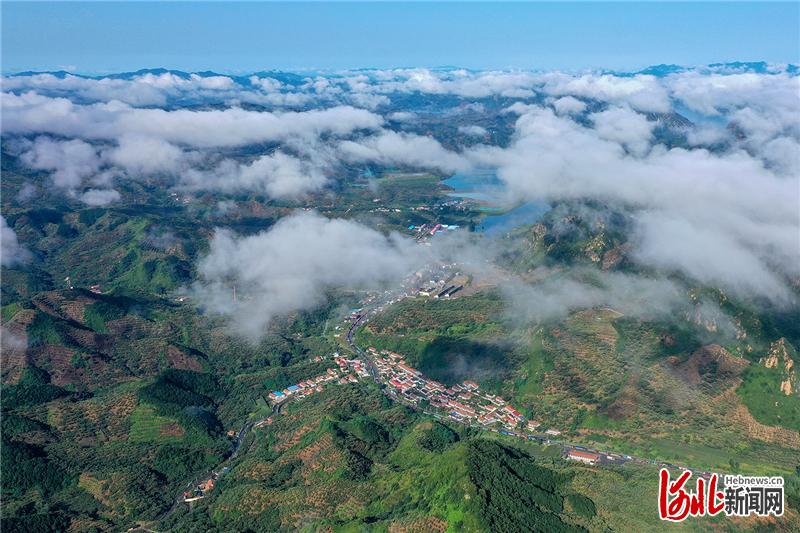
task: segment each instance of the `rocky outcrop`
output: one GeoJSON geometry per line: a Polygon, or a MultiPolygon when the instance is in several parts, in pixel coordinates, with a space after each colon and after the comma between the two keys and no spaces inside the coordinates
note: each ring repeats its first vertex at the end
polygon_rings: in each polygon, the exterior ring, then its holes
{"type": "Polygon", "coordinates": [[[770,369],[774,368],[780,370],[782,374],[780,386],[780,391],[785,395],[789,396],[798,391],[794,357],[793,359],[792,355],[797,353],[792,346],[787,342],[785,338],[781,338],[776,341],[772,342],[766,356],[760,359],[759,363],[764,365],[764,367],[770,369]]]}

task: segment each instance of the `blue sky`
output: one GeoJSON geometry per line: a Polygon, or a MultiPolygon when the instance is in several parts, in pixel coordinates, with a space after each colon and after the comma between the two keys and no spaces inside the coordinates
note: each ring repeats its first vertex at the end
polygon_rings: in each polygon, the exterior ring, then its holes
{"type": "Polygon", "coordinates": [[[531,3],[246,3],[189,2],[173,3],[26,3],[2,2],[2,69],[6,72],[63,68],[87,74],[161,67],[198,71],[207,69],[230,73],[272,69],[327,69],[450,65],[477,68],[583,69],[588,68],[632,69],[659,63],[694,65],[737,60],[764,60],[777,63],[800,62],[800,8],[797,2],[765,3],[531,3]]]}

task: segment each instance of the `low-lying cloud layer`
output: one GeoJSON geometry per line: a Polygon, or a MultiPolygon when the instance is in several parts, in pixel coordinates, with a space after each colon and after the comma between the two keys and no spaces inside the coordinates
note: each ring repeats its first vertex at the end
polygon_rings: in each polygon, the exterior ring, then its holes
{"type": "MultiPolygon", "coordinates": [[[[232,76],[155,71],[95,78],[49,73],[3,77],[3,137],[26,139],[9,145],[29,168],[48,172],[53,184],[77,199],[110,200],[119,197],[110,191],[119,180],[163,176],[195,190],[254,191],[281,198],[301,195],[326,186],[337,161],[413,166],[447,172],[462,171],[475,161],[474,154],[448,151],[436,139],[414,133],[394,131],[390,127],[412,127],[419,117],[417,108],[396,109],[395,98],[408,103],[408,95],[458,97],[461,108],[487,109],[473,100],[502,98],[510,106],[514,101],[545,106],[561,117],[575,117],[592,124],[599,136],[638,156],[647,151],[656,122],[642,113],[667,113],[684,109],[710,118],[687,133],[690,141],[702,146],[733,141],[780,173],[795,174],[800,171],[798,111],[798,77],[794,69],[757,64],[749,66],[725,65],[695,69],[664,68],[660,76],[657,68],[635,74],[492,71],[405,69],[303,74],[263,73],[247,76],[232,76]],[[220,161],[220,151],[260,145],[267,160],[220,161]],[[326,150],[326,159],[322,164],[312,154],[326,150]],[[221,180],[212,178],[217,168],[226,174],[221,180]],[[290,145],[282,152],[273,153],[282,145],[290,145]],[[104,192],[86,195],[87,189],[104,192]]],[[[466,139],[488,138],[486,127],[462,123],[457,132],[466,139]]]]}
{"type": "Polygon", "coordinates": [[[16,233],[7,223],[6,218],[0,215],[0,264],[5,267],[13,267],[23,265],[29,261],[32,257],[29,251],[20,244],[16,233]]]}
{"type": "Polygon", "coordinates": [[[226,230],[218,230],[211,242],[210,252],[199,264],[200,278],[191,291],[201,307],[212,313],[227,316],[233,329],[253,339],[258,338],[275,317],[298,311],[313,309],[326,300],[326,291],[337,289],[355,289],[376,288],[385,284],[396,283],[429,260],[429,250],[395,234],[387,236],[355,222],[338,219],[329,220],[313,212],[302,212],[282,219],[267,231],[249,237],[240,237],[226,230]],[[234,285],[239,296],[233,300],[234,285]]]}
{"type": "Polygon", "coordinates": [[[509,283],[504,286],[504,293],[511,304],[509,311],[510,317],[541,322],[562,317],[576,310],[606,306],[624,314],[647,320],[658,319],[673,316],[678,311],[688,309],[688,302],[685,289],[663,277],[654,279],[618,273],[579,271],[566,276],[556,274],[537,284],[509,283]]]}
{"type": "Polygon", "coordinates": [[[513,142],[508,148],[489,147],[475,154],[481,162],[497,168],[499,176],[519,198],[555,200],[594,199],[630,209],[635,223],[634,256],[641,264],[678,271],[702,282],[724,287],[745,296],[765,297],[774,302],[786,303],[791,300],[788,279],[800,276],[800,212],[799,208],[800,182],[797,175],[786,175],[768,168],[764,161],[740,149],[715,154],[704,149],[668,148],[648,144],[652,129],[625,109],[611,110],[590,116],[595,125],[588,127],[543,107],[516,108],[520,113],[513,142]]]}
{"type": "MultiPolygon", "coordinates": [[[[124,180],[163,179],[168,186],[233,193],[255,192],[274,198],[294,198],[326,188],[341,167],[366,165],[432,169],[444,174],[478,167],[495,169],[513,199],[558,201],[591,199],[627,211],[634,223],[630,257],[639,264],[717,286],[740,295],[784,305],[795,300],[790,285],[800,277],[800,81],[796,67],[755,64],[695,68],[656,67],[634,74],[404,69],[305,74],[259,73],[244,77],[157,72],[99,78],[47,74],[5,77],[2,97],[3,137],[8,151],[18,156],[21,165],[47,176],[48,182],[25,191],[48,190],[50,185],[91,206],[120,200],[117,184],[124,180]],[[498,144],[491,144],[495,131],[511,121],[513,133],[498,144]],[[469,119],[436,129],[438,125],[466,114],[469,119]]],[[[244,255],[244,243],[258,248],[260,241],[240,240],[221,232],[214,245],[244,255]]],[[[314,217],[293,224],[295,231],[313,225],[314,217]]],[[[319,290],[335,286],[340,279],[324,278],[319,290]]],[[[289,230],[280,228],[263,238],[270,242],[289,230]]],[[[277,302],[283,301],[279,287],[268,287],[277,302]]],[[[325,244],[310,239],[309,247],[325,244]]]]}

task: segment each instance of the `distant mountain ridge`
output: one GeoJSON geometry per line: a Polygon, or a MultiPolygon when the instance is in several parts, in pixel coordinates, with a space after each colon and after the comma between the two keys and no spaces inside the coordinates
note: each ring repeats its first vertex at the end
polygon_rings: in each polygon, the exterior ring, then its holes
{"type": "MultiPolygon", "coordinates": [[[[9,77],[29,76],[47,74],[62,78],[69,75],[87,79],[121,79],[128,80],[148,74],[156,75],[171,74],[186,80],[193,75],[204,77],[225,76],[245,85],[250,85],[249,78],[253,76],[274,78],[289,84],[296,84],[309,76],[321,74],[332,78],[346,72],[358,72],[363,73],[384,70],[399,70],[410,67],[388,68],[384,69],[371,67],[332,71],[318,71],[266,70],[234,74],[217,72],[209,70],[193,72],[157,67],[116,73],[98,74],[83,74],[64,70],[50,71],[27,71],[2,74],[9,77]]],[[[629,71],[599,69],[595,72],[620,76],[651,75],[657,77],[664,77],[673,74],[691,71],[716,71],[728,73],[736,72],[745,73],[772,74],[782,73],[795,74],[800,73],[800,66],[793,64],[775,64],[764,61],[754,61],[748,62],[737,61],[715,63],[697,66],[684,66],[676,64],[664,64],[652,65],[639,70],[629,71]]],[[[469,72],[502,71],[506,69],[473,69],[454,66],[439,66],[425,69],[434,72],[465,71],[469,72]]],[[[545,72],[547,69],[533,69],[529,72],[545,72]]]]}

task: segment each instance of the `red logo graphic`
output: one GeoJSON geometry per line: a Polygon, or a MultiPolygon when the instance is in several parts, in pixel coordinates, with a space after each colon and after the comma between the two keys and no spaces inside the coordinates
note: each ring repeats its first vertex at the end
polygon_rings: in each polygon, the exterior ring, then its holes
{"type": "Polygon", "coordinates": [[[683,472],[674,482],[670,483],[670,472],[663,467],[660,471],[659,486],[659,515],[662,520],[677,522],[683,521],[687,516],[714,516],[722,512],[724,505],[724,492],[717,492],[718,474],[712,474],[708,482],[708,487],[706,491],[706,480],[702,478],[697,479],[695,492],[687,492],[683,487],[692,475],[690,471],[683,472]]]}

